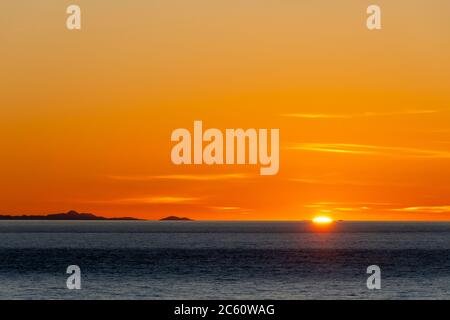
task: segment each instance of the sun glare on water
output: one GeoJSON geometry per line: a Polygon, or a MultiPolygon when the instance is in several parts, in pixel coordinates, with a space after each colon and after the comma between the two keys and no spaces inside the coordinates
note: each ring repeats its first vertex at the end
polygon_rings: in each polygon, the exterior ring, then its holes
{"type": "Polygon", "coordinates": [[[329,224],[333,222],[333,220],[329,217],[323,216],[319,216],[312,219],[313,223],[318,224],[329,224]]]}

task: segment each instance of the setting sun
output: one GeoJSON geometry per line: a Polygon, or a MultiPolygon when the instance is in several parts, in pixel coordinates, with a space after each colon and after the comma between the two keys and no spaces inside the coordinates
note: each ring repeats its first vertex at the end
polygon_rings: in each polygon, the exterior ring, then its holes
{"type": "Polygon", "coordinates": [[[320,224],[328,224],[333,222],[333,220],[329,217],[323,216],[319,216],[312,219],[313,223],[320,224]]]}

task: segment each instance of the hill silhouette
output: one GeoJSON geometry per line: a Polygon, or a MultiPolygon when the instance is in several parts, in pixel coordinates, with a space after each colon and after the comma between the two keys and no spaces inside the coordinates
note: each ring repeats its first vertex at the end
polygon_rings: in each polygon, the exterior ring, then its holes
{"type": "Polygon", "coordinates": [[[185,217],[170,216],[160,219],[160,221],[193,221],[192,219],[185,217]]]}
{"type": "Polygon", "coordinates": [[[117,220],[121,221],[134,220],[141,220],[134,218],[130,217],[110,218],[102,217],[89,213],[79,213],[73,210],[66,213],[62,213],[43,215],[23,215],[19,216],[5,215],[0,215],[0,220],[64,220],[71,221],[76,220],[74,221],[87,220],[93,221],[100,220],[117,220]]]}

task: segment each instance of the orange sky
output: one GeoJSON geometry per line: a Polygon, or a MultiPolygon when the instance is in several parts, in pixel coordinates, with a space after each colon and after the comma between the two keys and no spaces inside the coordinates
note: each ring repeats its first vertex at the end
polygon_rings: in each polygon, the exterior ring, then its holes
{"type": "Polygon", "coordinates": [[[74,1],[16,1],[6,2],[0,12],[0,98],[0,213],[11,214],[49,213],[75,210],[113,217],[125,215],[151,219],[172,215],[188,216],[197,219],[250,220],[300,220],[323,214],[346,220],[450,220],[450,4],[447,0],[367,1],[192,0],[146,1],[75,1],[82,9],[82,31],[68,31],[65,27],[65,8],[74,1]],[[170,160],[171,132],[177,128],[192,128],[193,120],[202,120],[206,128],[280,128],[280,170],[277,176],[260,176],[258,166],[174,166],[170,160]],[[382,6],[383,30],[369,32],[365,26],[366,7],[375,2],[382,6]]]}

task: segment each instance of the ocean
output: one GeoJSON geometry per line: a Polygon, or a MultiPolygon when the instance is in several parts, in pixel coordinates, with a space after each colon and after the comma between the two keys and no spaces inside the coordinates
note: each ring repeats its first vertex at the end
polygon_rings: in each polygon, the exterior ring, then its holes
{"type": "Polygon", "coordinates": [[[313,227],[309,222],[210,222],[144,221],[0,221],[0,299],[290,299],[450,299],[450,223],[352,222],[339,222],[324,228],[313,227]],[[66,286],[68,265],[78,265],[81,269],[81,290],[69,290],[66,286]],[[367,269],[372,264],[381,268],[381,290],[369,290],[366,285],[367,269]]]}

